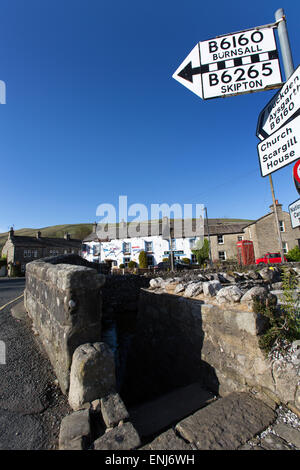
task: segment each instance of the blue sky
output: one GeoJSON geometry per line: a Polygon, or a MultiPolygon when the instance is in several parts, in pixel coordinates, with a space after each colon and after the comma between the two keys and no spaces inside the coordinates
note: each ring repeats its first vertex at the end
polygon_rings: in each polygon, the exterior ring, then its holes
{"type": "MultiPolygon", "coordinates": [[[[119,195],[128,195],[128,204],[142,203],[150,208],[150,204],[206,204],[209,217],[258,218],[267,211],[272,201],[269,178],[261,178],[256,148],[258,141],[255,132],[259,113],[276,91],[261,92],[222,99],[203,100],[173,79],[172,74],[197,43],[213,37],[273,22],[275,11],[282,6],[285,11],[295,67],[300,64],[299,27],[300,3],[288,0],[282,3],[260,0],[247,3],[235,0],[207,2],[170,0],[143,2],[135,0],[107,2],[95,0],[2,0],[0,20],[0,79],[7,84],[7,104],[0,105],[1,199],[0,231],[6,231],[13,223],[15,228],[48,226],[56,224],[90,222],[96,221],[96,207],[103,202],[117,205],[119,195]]],[[[272,175],[276,197],[285,208],[299,197],[292,180],[293,163],[272,175]]]]}

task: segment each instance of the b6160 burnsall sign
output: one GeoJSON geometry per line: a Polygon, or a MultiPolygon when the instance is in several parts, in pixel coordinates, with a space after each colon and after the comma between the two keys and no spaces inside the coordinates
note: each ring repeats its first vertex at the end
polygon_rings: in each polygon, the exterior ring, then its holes
{"type": "Polygon", "coordinates": [[[174,78],[200,96],[205,99],[241,94],[273,88],[277,88],[282,85],[282,80],[273,28],[261,28],[242,32],[232,33],[199,43],[193,50],[173,75],[174,78]]]}

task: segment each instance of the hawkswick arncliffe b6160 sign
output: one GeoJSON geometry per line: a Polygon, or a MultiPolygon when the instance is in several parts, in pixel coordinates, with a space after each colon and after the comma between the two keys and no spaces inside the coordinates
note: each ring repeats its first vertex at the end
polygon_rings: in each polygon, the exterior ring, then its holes
{"type": "Polygon", "coordinates": [[[268,103],[261,112],[258,119],[256,136],[262,139],[266,138],[276,131],[281,127],[299,111],[300,107],[300,67],[299,65],[291,76],[282,87],[268,103]]]}
{"type": "Polygon", "coordinates": [[[203,99],[229,96],[276,88],[282,86],[282,80],[274,32],[272,28],[260,28],[236,33],[232,33],[199,43],[191,52],[172,76],[203,99]]]}

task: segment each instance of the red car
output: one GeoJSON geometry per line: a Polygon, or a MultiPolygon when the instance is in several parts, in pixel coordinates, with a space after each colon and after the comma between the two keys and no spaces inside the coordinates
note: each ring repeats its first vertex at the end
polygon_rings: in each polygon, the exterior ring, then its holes
{"type": "MultiPolygon", "coordinates": [[[[280,253],[272,253],[268,252],[261,258],[256,259],[255,263],[258,264],[266,264],[281,263],[281,257],[280,253]]],[[[286,262],[287,260],[285,256],[284,257],[284,261],[286,262]]]]}

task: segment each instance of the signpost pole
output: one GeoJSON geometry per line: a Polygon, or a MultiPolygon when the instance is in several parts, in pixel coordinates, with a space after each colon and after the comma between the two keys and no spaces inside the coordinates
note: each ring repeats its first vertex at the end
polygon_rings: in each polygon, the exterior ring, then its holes
{"type": "Polygon", "coordinates": [[[211,250],[211,244],[210,239],[209,226],[207,213],[207,209],[205,206],[206,221],[207,227],[207,231],[209,247],[209,260],[211,268],[213,266],[211,250]]]}
{"type": "Polygon", "coordinates": [[[278,27],[278,34],[284,69],[286,81],[287,81],[294,71],[294,67],[292,55],[290,45],[287,29],[285,16],[284,14],[284,10],[281,8],[275,12],[275,19],[277,23],[279,20],[278,27]]]}
{"type": "MultiPolygon", "coordinates": [[[[275,12],[275,19],[278,24],[278,34],[280,46],[284,68],[285,77],[287,81],[294,71],[294,67],[288,35],[286,24],[286,18],[285,20],[284,10],[281,8],[275,12]]],[[[281,263],[285,262],[284,261],[284,254],[282,241],[278,218],[276,202],[274,189],[273,182],[271,174],[269,174],[269,178],[271,189],[273,202],[275,221],[277,229],[281,256],[281,263]]]]}

